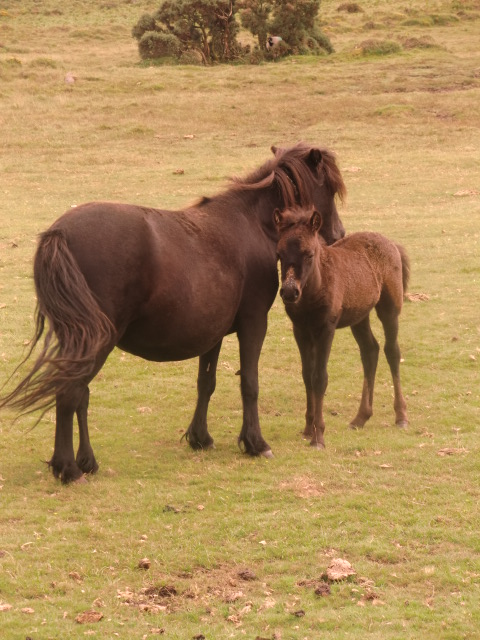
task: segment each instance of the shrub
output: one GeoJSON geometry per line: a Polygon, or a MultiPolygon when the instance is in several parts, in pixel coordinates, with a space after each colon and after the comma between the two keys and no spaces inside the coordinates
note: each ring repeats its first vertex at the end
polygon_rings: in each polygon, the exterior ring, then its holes
{"type": "Polygon", "coordinates": [[[251,32],[253,36],[257,36],[259,49],[262,53],[266,50],[266,46],[269,29],[270,16],[274,6],[273,0],[240,0],[239,2],[241,21],[243,27],[251,32]]]}
{"type": "Polygon", "coordinates": [[[182,44],[183,49],[200,49],[206,62],[231,60],[237,57],[241,48],[236,39],[239,28],[234,12],[235,4],[229,0],[166,0],[155,14],[157,21],[165,31],[173,34],[178,37],[182,44]]]}
{"type": "Polygon", "coordinates": [[[348,3],[343,3],[337,7],[337,11],[339,12],[344,11],[350,13],[359,13],[363,12],[363,9],[356,3],[350,2],[346,2],[348,3]]]}
{"type": "Polygon", "coordinates": [[[157,30],[156,22],[154,18],[150,14],[145,13],[141,17],[136,24],[132,29],[132,36],[139,41],[146,32],[155,31],[157,30]]]}
{"type": "Polygon", "coordinates": [[[432,38],[428,36],[425,36],[420,38],[415,37],[401,38],[401,42],[404,49],[420,49],[435,48],[439,48],[438,46],[432,38]]]}
{"type": "Polygon", "coordinates": [[[57,66],[57,63],[52,59],[44,57],[33,59],[30,64],[33,67],[54,68],[58,67],[57,66]]]}
{"type": "Polygon", "coordinates": [[[357,48],[361,53],[363,55],[386,55],[400,52],[402,49],[401,45],[396,42],[388,40],[379,40],[373,39],[362,42],[357,48]]]}
{"type": "Polygon", "coordinates": [[[132,34],[139,42],[139,48],[142,59],[177,55],[193,50],[200,51],[204,63],[221,62],[250,58],[255,63],[264,59],[273,59],[290,54],[308,54],[333,53],[333,48],[329,39],[318,28],[316,23],[321,0],[224,0],[164,0],[160,7],[153,15],[144,13],[132,30],[132,34]],[[237,40],[239,25],[237,14],[241,18],[242,25],[258,38],[258,54],[251,55],[249,47],[243,47],[237,40]],[[267,52],[267,34],[281,36],[281,45],[267,52]],[[167,44],[163,37],[168,34],[176,38],[175,44],[167,44]]]}
{"type": "Polygon", "coordinates": [[[181,52],[181,44],[178,38],[172,34],[161,33],[161,32],[150,31],[143,34],[139,41],[139,51],[142,59],[153,59],[165,57],[178,57],[181,52]]]}
{"type": "Polygon", "coordinates": [[[187,65],[203,65],[204,61],[202,53],[199,51],[194,49],[190,49],[182,52],[180,56],[180,63],[187,65]]]}

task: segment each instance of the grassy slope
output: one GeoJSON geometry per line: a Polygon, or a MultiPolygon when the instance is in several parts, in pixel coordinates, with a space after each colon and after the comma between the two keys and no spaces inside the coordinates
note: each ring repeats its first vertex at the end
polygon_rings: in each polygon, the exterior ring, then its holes
{"type": "Polygon", "coordinates": [[[31,430],[31,418],[11,424],[7,413],[0,416],[0,601],[13,607],[0,613],[0,626],[9,637],[80,638],[87,632],[103,637],[142,638],[163,628],[169,638],[209,637],[346,638],[475,638],[479,624],[478,461],[480,329],[478,315],[479,283],[479,79],[478,32],[480,5],[474,1],[420,3],[365,0],[359,15],[336,11],[340,2],[322,1],[322,19],[337,53],[326,59],[293,60],[257,67],[140,67],[130,29],[142,12],[155,8],[156,2],[65,3],[4,0],[0,9],[0,127],[2,132],[0,234],[0,364],[3,380],[18,363],[31,332],[34,301],[30,270],[36,235],[72,204],[98,198],[176,207],[221,189],[230,174],[244,173],[266,160],[270,145],[306,139],[336,149],[350,194],[341,214],[348,230],[377,229],[405,244],[412,259],[412,292],[428,294],[428,301],[407,303],[402,318],[403,377],[411,424],[407,432],[394,431],[390,379],[383,359],[379,367],[374,417],[362,433],[345,429],[359,402],[361,366],[349,332],[337,335],[329,369],[327,450],[319,456],[298,438],[305,403],[296,349],[280,302],[275,303],[261,363],[261,426],[277,457],[272,461],[244,459],[235,446],[241,418],[237,377],[238,352],[234,336],[226,339],[220,359],[218,387],[211,406],[210,429],[218,448],[207,454],[192,453],[179,439],[189,420],[195,397],[196,362],[155,366],[116,351],[92,387],[91,436],[102,469],[86,486],[63,488],[55,482],[39,459],[49,459],[53,435],[53,415],[31,430]],[[320,598],[301,580],[318,579],[334,555],[349,559],[359,575],[355,581],[333,585],[330,597],[320,598]],[[403,51],[391,56],[362,56],[361,44],[373,40],[402,42],[403,51]],[[150,612],[138,607],[141,587],[175,585],[177,597],[146,597],[150,612]],[[92,607],[105,615],[100,623],[84,626],[73,622],[77,614],[92,607]],[[237,570],[249,567],[258,580],[242,581],[237,570]],[[148,572],[135,569],[140,557],[153,561],[148,572]],[[79,78],[72,88],[62,81],[68,70],[79,78]],[[414,37],[437,46],[409,48],[414,37]],[[438,455],[447,446],[454,455],[438,455]]]}

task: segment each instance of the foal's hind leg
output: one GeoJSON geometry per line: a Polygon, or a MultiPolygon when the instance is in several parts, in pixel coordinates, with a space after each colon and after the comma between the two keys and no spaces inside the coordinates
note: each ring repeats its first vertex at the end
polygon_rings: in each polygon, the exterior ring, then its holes
{"type": "Polygon", "coordinates": [[[407,426],[408,422],[406,408],[406,403],[402,393],[400,378],[400,364],[401,356],[398,341],[398,319],[399,315],[396,309],[392,307],[387,307],[378,305],[377,314],[382,323],[384,329],[385,341],[384,351],[391,371],[394,389],[394,399],[395,421],[396,425],[403,428],[407,426]]]}
{"type": "Polygon", "coordinates": [[[198,392],[197,403],[193,418],[185,434],[185,438],[193,449],[207,449],[213,447],[213,439],[208,432],[207,423],[207,414],[209,402],[216,386],[216,374],[217,366],[222,340],[213,348],[199,358],[199,363],[197,383],[197,388],[198,392]]]}
{"type": "Polygon", "coordinates": [[[359,347],[360,351],[364,375],[363,387],[360,405],[357,414],[350,424],[351,428],[362,428],[373,413],[373,397],[375,378],[379,352],[379,345],[372,332],[370,324],[369,315],[363,321],[351,327],[352,333],[359,347]]]}
{"type": "Polygon", "coordinates": [[[99,469],[90,443],[88,429],[88,416],[89,394],[89,389],[87,386],[86,388],[76,412],[79,429],[79,446],[76,457],[76,461],[80,469],[85,473],[94,473],[99,469]]]}

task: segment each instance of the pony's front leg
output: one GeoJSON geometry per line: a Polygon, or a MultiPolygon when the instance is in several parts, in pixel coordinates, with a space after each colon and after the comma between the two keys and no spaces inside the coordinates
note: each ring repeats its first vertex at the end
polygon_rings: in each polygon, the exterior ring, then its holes
{"type": "Polygon", "coordinates": [[[246,453],[253,456],[262,455],[266,457],[272,457],[273,455],[270,447],[261,435],[258,412],[258,395],[259,391],[258,380],[258,363],[267,327],[267,313],[263,317],[254,319],[244,325],[241,323],[237,332],[239,343],[240,359],[241,390],[243,409],[243,421],[239,439],[239,445],[243,445],[246,453]]]}
{"type": "Polygon", "coordinates": [[[86,388],[76,412],[79,429],[79,446],[76,457],[76,461],[80,469],[85,473],[95,473],[98,469],[98,464],[95,458],[90,442],[88,428],[89,387],[86,388]]]}
{"type": "Polygon", "coordinates": [[[314,423],[312,436],[310,445],[318,449],[325,449],[325,443],[324,438],[325,424],[323,414],[323,406],[324,398],[328,383],[328,374],[327,367],[332,344],[335,330],[333,326],[321,327],[317,334],[317,339],[314,349],[314,358],[315,360],[312,378],[312,383],[314,399],[314,423]]]}
{"type": "Polygon", "coordinates": [[[205,449],[212,448],[214,443],[213,439],[208,432],[207,423],[207,414],[209,402],[216,386],[216,375],[218,359],[222,343],[221,339],[212,350],[199,357],[199,365],[197,383],[197,388],[198,394],[196,407],[193,418],[185,434],[185,438],[193,449],[205,449]]]}
{"type": "Polygon", "coordinates": [[[61,479],[62,483],[66,484],[81,478],[83,474],[74,457],[73,440],[73,421],[75,413],[84,393],[84,387],[82,387],[79,394],[79,389],[73,389],[68,393],[57,394],[56,401],[56,428],[55,435],[54,452],[49,464],[55,477],[61,479]]]}

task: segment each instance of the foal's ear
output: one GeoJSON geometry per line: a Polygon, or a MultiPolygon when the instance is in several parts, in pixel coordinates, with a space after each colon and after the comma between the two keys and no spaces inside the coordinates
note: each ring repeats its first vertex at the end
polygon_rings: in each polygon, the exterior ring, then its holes
{"type": "Polygon", "coordinates": [[[277,151],[277,147],[274,145],[272,145],[271,148],[272,153],[275,155],[276,155],[277,151]]]}
{"type": "Polygon", "coordinates": [[[318,167],[321,163],[323,158],[320,150],[316,148],[312,148],[309,153],[307,159],[310,164],[314,167],[318,167]]]}
{"type": "Polygon", "coordinates": [[[316,233],[321,229],[323,223],[323,219],[321,214],[318,211],[314,210],[310,219],[310,225],[313,232],[316,233]]]}
{"type": "Polygon", "coordinates": [[[273,213],[273,217],[275,225],[279,226],[281,224],[282,220],[282,215],[279,209],[277,208],[276,208],[273,213]]]}

